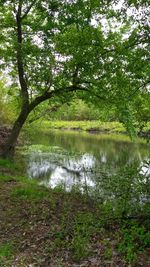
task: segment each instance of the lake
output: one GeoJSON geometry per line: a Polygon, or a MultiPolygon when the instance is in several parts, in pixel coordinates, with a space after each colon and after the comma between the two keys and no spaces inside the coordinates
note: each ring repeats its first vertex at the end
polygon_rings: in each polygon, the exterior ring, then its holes
{"type": "Polygon", "coordinates": [[[32,136],[31,144],[28,148],[25,158],[26,164],[26,170],[29,177],[33,179],[37,179],[40,184],[53,188],[62,188],[68,191],[74,190],[82,192],[100,199],[114,198],[114,196],[121,194],[122,191],[127,194],[132,190],[132,195],[140,191],[140,195],[137,201],[147,201],[148,196],[147,192],[143,193],[141,191],[143,186],[147,186],[147,184],[150,172],[149,166],[150,154],[150,146],[142,140],[138,140],[137,142],[131,142],[127,136],[121,135],[91,134],[86,132],[82,132],[57,130],[45,132],[35,132],[32,136]]]}

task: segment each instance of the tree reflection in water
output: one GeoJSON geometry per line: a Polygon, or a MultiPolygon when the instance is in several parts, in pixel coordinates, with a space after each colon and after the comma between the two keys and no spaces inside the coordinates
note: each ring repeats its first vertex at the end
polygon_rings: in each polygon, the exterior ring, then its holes
{"type": "Polygon", "coordinates": [[[114,212],[120,214],[120,213],[129,215],[143,210],[148,203],[149,199],[149,175],[150,177],[148,146],[144,145],[143,146],[124,141],[111,140],[110,138],[99,138],[88,135],[85,136],[81,134],[70,135],[66,135],[62,132],[57,135],[51,135],[47,142],[44,141],[44,145],[48,148],[45,152],[37,146],[35,145],[33,150],[26,155],[28,176],[38,179],[40,183],[52,188],[61,187],[67,191],[76,190],[86,194],[90,197],[97,199],[98,202],[103,204],[104,211],[114,212]]]}

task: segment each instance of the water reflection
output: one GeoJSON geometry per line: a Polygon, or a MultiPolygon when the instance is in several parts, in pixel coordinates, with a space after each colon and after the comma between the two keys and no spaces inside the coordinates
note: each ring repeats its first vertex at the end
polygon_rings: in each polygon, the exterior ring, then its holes
{"type": "Polygon", "coordinates": [[[147,207],[149,202],[150,190],[150,154],[149,145],[138,143],[133,143],[125,138],[119,136],[119,138],[110,138],[110,136],[97,135],[93,135],[82,133],[73,133],[59,131],[55,131],[47,134],[38,134],[33,136],[32,144],[26,155],[27,171],[30,178],[38,179],[39,183],[51,188],[60,187],[68,191],[76,190],[86,194],[91,197],[96,199],[103,204],[103,208],[106,212],[120,214],[120,213],[128,215],[136,214],[145,210],[150,211],[147,207]]]}
{"type": "Polygon", "coordinates": [[[124,168],[125,168],[131,173],[134,165],[134,170],[140,175],[142,175],[141,181],[144,182],[144,174],[149,175],[149,166],[145,164],[145,160],[148,161],[149,157],[149,152],[148,145],[137,143],[135,144],[123,139],[112,138],[101,135],[94,135],[79,133],[58,131],[54,131],[42,137],[40,133],[40,140],[38,140],[38,136],[34,136],[34,143],[42,144],[42,147],[36,145],[27,156],[27,172],[30,177],[38,179],[40,184],[44,184],[48,187],[54,188],[59,185],[69,192],[73,188],[78,188],[81,192],[85,192],[104,199],[112,198],[119,195],[121,191],[127,189],[127,193],[133,190],[139,178],[135,179],[136,174],[133,172],[134,175],[127,175],[127,178],[123,178],[124,168]],[[129,184],[127,186],[127,180],[129,184]]]}
{"type": "Polygon", "coordinates": [[[79,157],[68,155],[63,154],[62,150],[62,154],[52,153],[31,153],[29,157],[28,170],[28,174],[31,178],[35,178],[39,179],[40,183],[52,188],[53,188],[59,185],[64,186],[65,190],[70,191],[73,186],[77,186],[83,191],[84,186],[92,187],[96,186],[95,185],[91,178],[96,162],[96,158],[92,155],[84,154],[79,157]]]}
{"type": "Polygon", "coordinates": [[[145,177],[149,177],[150,175],[150,168],[149,159],[145,159],[144,161],[141,161],[140,168],[140,173],[144,175],[145,177]]]}

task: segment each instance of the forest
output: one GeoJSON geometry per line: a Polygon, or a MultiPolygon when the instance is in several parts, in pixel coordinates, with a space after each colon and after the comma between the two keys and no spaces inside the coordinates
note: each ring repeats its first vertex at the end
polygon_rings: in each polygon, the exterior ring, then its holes
{"type": "Polygon", "coordinates": [[[20,0],[0,0],[0,159],[0,267],[76,267],[133,267],[150,267],[150,207],[149,202],[150,188],[150,69],[150,2],[142,0],[20,0]]]}

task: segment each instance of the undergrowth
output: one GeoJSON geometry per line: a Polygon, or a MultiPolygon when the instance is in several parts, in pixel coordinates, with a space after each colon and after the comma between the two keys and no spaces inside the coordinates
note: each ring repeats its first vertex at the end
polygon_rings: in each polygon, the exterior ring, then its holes
{"type": "MultiPolygon", "coordinates": [[[[24,233],[28,232],[28,239],[31,243],[35,240],[30,233],[29,229],[39,224],[41,229],[42,224],[48,231],[46,235],[45,243],[38,244],[43,254],[39,257],[44,257],[44,255],[55,255],[54,258],[61,253],[61,258],[64,253],[68,253],[69,259],[75,262],[80,262],[84,259],[94,257],[93,249],[95,246],[101,246],[101,256],[103,260],[112,260],[115,252],[119,253],[120,257],[124,258],[126,262],[135,266],[140,253],[146,250],[150,244],[150,235],[148,231],[148,224],[145,220],[141,222],[138,218],[128,219],[122,219],[117,209],[118,219],[112,217],[112,207],[103,209],[103,203],[98,204],[75,190],[70,193],[65,192],[62,188],[48,189],[38,185],[36,181],[31,180],[16,174],[14,175],[0,174],[0,185],[5,188],[5,194],[1,193],[0,196],[3,206],[6,205],[5,198],[11,203],[11,207],[7,207],[6,215],[12,216],[12,222],[16,217],[14,228],[19,226],[24,233]],[[13,180],[13,185],[7,193],[6,189],[13,180]],[[25,218],[20,219],[20,211],[26,214],[25,218]]],[[[21,241],[23,236],[18,233],[16,238],[14,235],[14,243],[3,242],[0,246],[0,257],[1,263],[0,267],[9,266],[9,262],[12,262],[12,258],[16,257],[16,252],[21,245],[21,241]]],[[[7,161],[3,161],[3,166],[10,168],[11,164],[7,161]]],[[[8,229],[10,226],[6,222],[8,229]]],[[[7,232],[8,238],[9,240],[9,232],[7,232]]],[[[41,234],[36,231],[36,235],[41,234]]],[[[37,244],[32,247],[37,246],[37,244]]]]}

